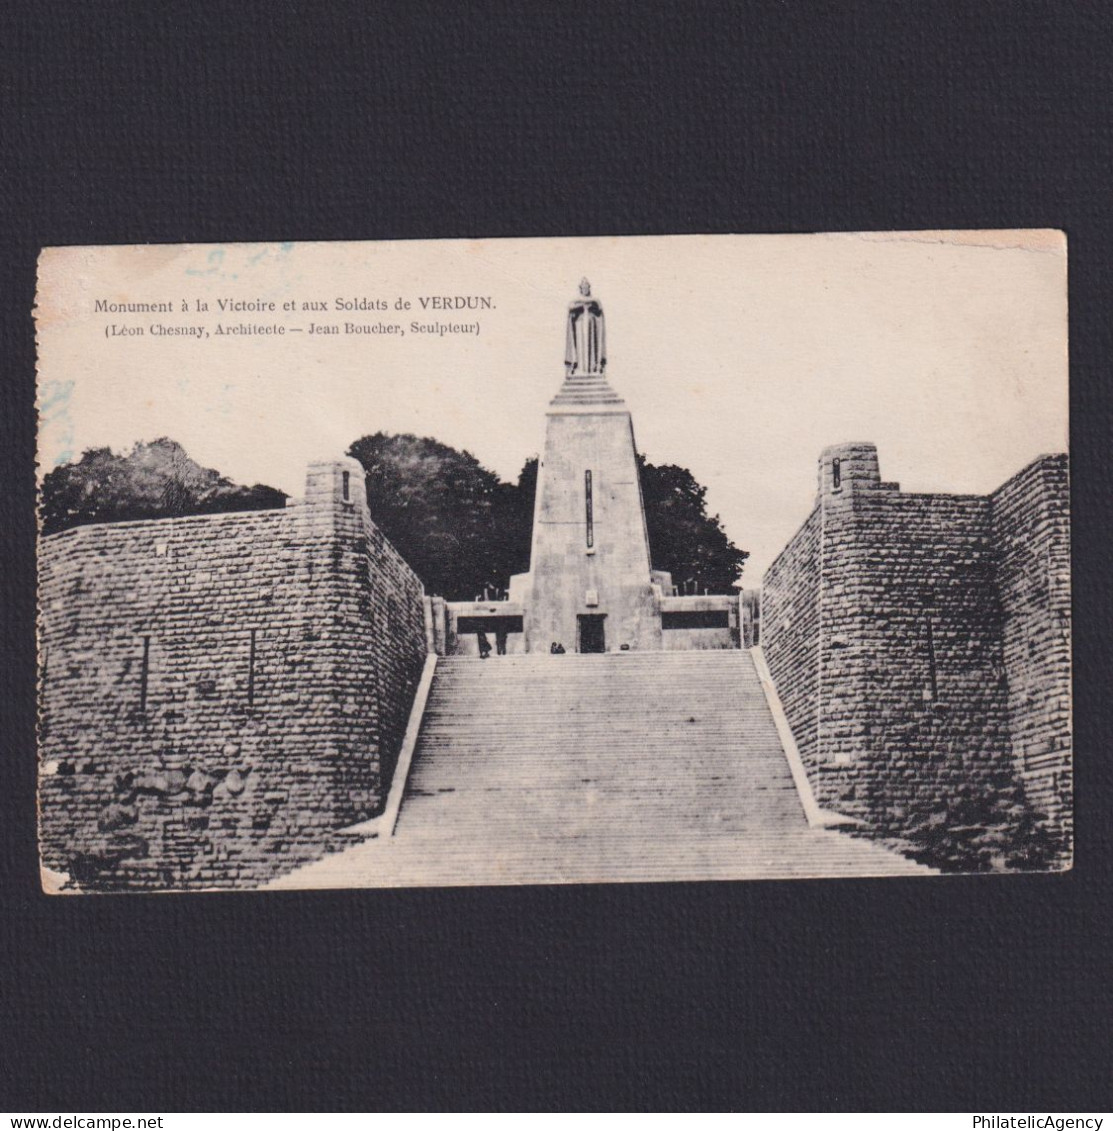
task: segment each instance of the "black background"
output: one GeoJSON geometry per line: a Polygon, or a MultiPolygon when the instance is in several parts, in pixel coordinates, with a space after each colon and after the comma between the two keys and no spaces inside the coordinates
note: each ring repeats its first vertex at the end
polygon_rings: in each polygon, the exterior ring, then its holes
{"type": "Polygon", "coordinates": [[[1110,244],[1113,15],[1105,2],[694,3],[432,4],[8,3],[0,16],[3,63],[3,485],[2,858],[0,1106],[13,1111],[430,1109],[1097,1110],[1110,1104],[1108,628],[1110,244]],[[52,244],[1060,226],[1070,251],[1078,832],[1075,870],[1065,876],[47,899],[38,890],[34,833],[33,294],[37,250],[52,244]]]}

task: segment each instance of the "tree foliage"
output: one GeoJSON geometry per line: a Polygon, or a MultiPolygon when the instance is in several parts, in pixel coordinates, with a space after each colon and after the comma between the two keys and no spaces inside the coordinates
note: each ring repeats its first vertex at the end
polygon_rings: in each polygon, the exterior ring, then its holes
{"type": "Polygon", "coordinates": [[[148,443],[138,443],[126,455],[117,455],[107,448],[87,449],[77,462],[61,465],[47,474],[43,483],[40,501],[43,534],[51,534],[84,524],[283,507],[286,499],[285,493],[264,485],[242,486],[192,461],[180,444],[165,437],[148,443]]]}
{"type": "Polygon", "coordinates": [[[372,518],[425,584],[427,591],[454,600],[471,600],[487,586],[505,587],[520,561],[518,528],[515,519],[516,489],[482,466],[469,452],[457,450],[435,440],[407,434],[394,435],[380,432],[355,440],[347,453],[361,462],[366,474],[367,496],[372,518]]]}
{"type": "Polygon", "coordinates": [[[707,514],[706,490],[688,470],[673,464],[653,465],[639,454],[638,459],[650,546],[654,568],[669,571],[680,591],[731,594],[740,580],[748,552],[737,548],[722,527],[719,517],[707,514]]]}

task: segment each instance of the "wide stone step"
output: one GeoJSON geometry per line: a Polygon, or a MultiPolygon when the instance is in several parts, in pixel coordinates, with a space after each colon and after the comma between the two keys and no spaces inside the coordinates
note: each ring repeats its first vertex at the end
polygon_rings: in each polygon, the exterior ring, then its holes
{"type": "Polygon", "coordinates": [[[735,666],[742,667],[749,660],[735,648],[698,651],[646,653],[568,654],[561,656],[544,656],[516,654],[500,655],[493,653],[485,660],[476,656],[442,657],[438,662],[438,671],[466,674],[475,674],[520,671],[560,671],[571,674],[591,670],[673,670],[735,666]]]}
{"type": "Polygon", "coordinates": [[[578,734],[597,728],[609,730],[617,734],[624,730],[651,738],[654,732],[679,736],[696,734],[706,738],[717,732],[734,737],[737,728],[749,728],[749,734],[762,732],[774,736],[776,732],[771,728],[766,731],[763,723],[755,719],[743,717],[727,720],[703,718],[693,715],[690,709],[684,709],[679,717],[647,712],[639,718],[629,717],[612,718],[581,713],[490,716],[479,718],[473,715],[442,713],[428,722],[422,733],[429,734],[439,731],[449,734],[470,730],[476,733],[486,733],[496,740],[505,734],[527,734],[545,736],[547,727],[552,732],[578,734]]]}
{"type": "Polygon", "coordinates": [[[479,832],[469,838],[448,833],[435,839],[413,834],[367,841],[287,875],[271,885],[276,888],[381,886],[385,887],[629,882],[671,882],[754,879],[789,879],[821,876],[847,878],[925,874],[932,871],[881,847],[837,832],[811,830],[789,835],[781,828],[762,836],[713,835],[703,832],[697,839],[631,837],[620,832],[605,838],[576,831],[565,837],[529,836],[526,829],[512,837],[494,839],[479,832]]]}

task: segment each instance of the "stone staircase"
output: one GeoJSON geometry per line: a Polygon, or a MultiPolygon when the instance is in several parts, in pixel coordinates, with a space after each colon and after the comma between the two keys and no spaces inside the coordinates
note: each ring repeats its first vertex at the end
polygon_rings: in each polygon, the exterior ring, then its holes
{"type": "Polygon", "coordinates": [[[881,846],[839,832],[809,827],[751,657],[744,650],[441,659],[438,664],[394,835],[375,838],[295,872],[274,886],[391,886],[767,878],[904,874],[930,871],[881,846]]]}

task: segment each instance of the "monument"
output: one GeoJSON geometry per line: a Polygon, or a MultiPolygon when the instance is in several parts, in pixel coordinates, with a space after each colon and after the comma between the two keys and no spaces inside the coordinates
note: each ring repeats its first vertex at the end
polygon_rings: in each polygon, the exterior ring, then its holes
{"type": "Polygon", "coordinates": [[[671,591],[671,578],[652,569],[631,414],[606,377],[605,315],[586,278],[580,284],[580,297],[570,303],[567,314],[565,377],[547,412],[544,447],[539,463],[529,573],[511,578],[510,599],[523,607],[523,647],[526,652],[549,651],[555,644],[576,653],[662,648],[661,591],[671,591]]]}
{"type": "Polygon", "coordinates": [[[740,594],[677,593],[670,573],[653,567],[631,412],[605,376],[607,361],[604,309],[585,277],[566,311],[564,378],[548,408],[535,497],[529,572],[513,576],[504,599],[479,596],[473,601],[448,601],[430,597],[429,647],[443,655],[479,655],[478,634],[495,635],[508,653],[730,650],[753,642],[752,621],[746,623],[740,594]]]}

